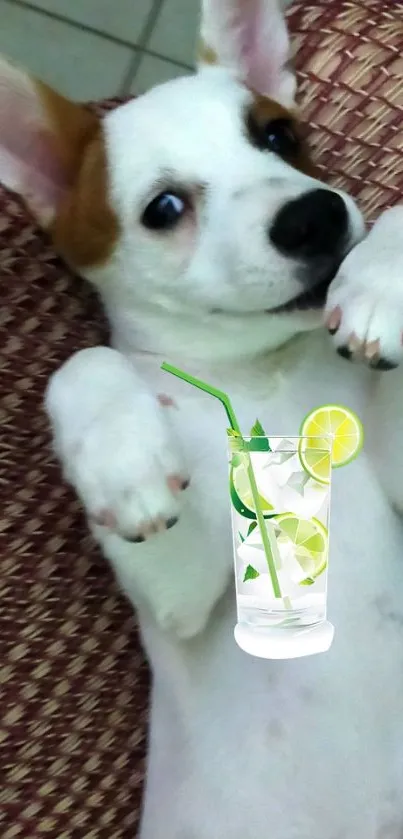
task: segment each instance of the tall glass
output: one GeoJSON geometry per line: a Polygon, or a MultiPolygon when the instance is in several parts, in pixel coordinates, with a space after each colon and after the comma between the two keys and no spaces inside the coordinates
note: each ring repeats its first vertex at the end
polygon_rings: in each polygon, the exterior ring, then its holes
{"type": "Polygon", "coordinates": [[[332,436],[323,437],[253,437],[229,438],[230,482],[238,622],[234,635],[239,646],[248,653],[266,658],[292,658],[327,651],[332,643],[335,628],[327,621],[327,590],[332,436]]]}

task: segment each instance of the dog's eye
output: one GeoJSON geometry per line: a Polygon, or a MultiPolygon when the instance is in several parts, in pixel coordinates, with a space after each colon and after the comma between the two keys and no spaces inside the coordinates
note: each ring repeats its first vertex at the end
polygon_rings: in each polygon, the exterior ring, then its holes
{"type": "Polygon", "coordinates": [[[171,230],[176,226],[184,214],[187,206],[184,197],[175,193],[165,192],[160,194],[150,202],[143,214],[142,219],[143,225],[152,230],[160,231],[171,230]]]}
{"type": "Polygon", "coordinates": [[[300,145],[299,139],[296,135],[291,122],[286,119],[278,119],[269,122],[264,128],[264,132],[267,146],[269,150],[282,157],[291,157],[298,152],[300,145]]]}

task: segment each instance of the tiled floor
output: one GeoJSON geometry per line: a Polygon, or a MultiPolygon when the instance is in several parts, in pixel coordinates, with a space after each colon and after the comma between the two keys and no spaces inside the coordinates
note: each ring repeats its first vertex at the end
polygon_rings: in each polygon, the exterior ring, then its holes
{"type": "Polygon", "coordinates": [[[189,72],[192,66],[197,28],[199,0],[0,0],[0,50],[66,95],[83,100],[140,92],[161,81],[189,72]]]}

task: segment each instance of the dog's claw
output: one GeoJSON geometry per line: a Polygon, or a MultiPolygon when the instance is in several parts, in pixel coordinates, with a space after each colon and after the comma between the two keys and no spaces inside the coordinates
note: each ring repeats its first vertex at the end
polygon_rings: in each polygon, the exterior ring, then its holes
{"type": "Polygon", "coordinates": [[[399,365],[396,363],[391,362],[384,358],[380,357],[372,361],[370,365],[372,369],[380,371],[389,371],[397,368],[399,365]]]}
{"type": "Polygon", "coordinates": [[[336,307],[330,314],[326,321],[326,326],[328,330],[332,335],[336,333],[340,326],[341,321],[342,317],[342,312],[340,307],[336,305],[336,307]]]}
{"type": "Polygon", "coordinates": [[[352,352],[350,353],[354,354],[358,353],[361,349],[361,343],[356,334],[353,332],[350,337],[348,341],[348,349],[352,352]]]}
{"type": "Polygon", "coordinates": [[[379,338],[378,340],[374,340],[370,342],[366,343],[364,352],[365,358],[371,362],[375,358],[379,356],[380,352],[380,343],[379,338]]]}
{"type": "Polygon", "coordinates": [[[182,488],[183,480],[179,475],[169,475],[167,478],[167,484],[172,493],[176,494],[180,492],[182,488]]]}
{"type": "Polygon", "coordinates": [[[337,353],[343,358],[347,360],[351,360],[353,354],[351,350],[350,350],[348,346],[342,346],[337,349],[337,353]]]}

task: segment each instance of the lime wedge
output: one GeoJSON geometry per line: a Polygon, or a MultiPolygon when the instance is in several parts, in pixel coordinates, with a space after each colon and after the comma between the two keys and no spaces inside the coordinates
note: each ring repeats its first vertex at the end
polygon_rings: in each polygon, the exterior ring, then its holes
{"type": "MultiPolygon", "coordinates": [[[[246,467],[242,462],[240,465],[231,468],[230,475],[230,491],[232,503],[237,511],[246,518],[256,519],[256,513],[246,467]]],[[[260,506],[264,516],[268,516],[273,513],[274,507],[263,495],[259,493],[260,506]]]]}
{"type": "Polygon", "coordinates": [[[305,579],[300,581],[299,585],[311,585],[316,579],[327,568],[328,546],[328,531],[320,521],[314,518],[308,520],[302,519],[292,513],[284,513],[273,518],[277,538],[278,542],[292,547],[295,558],[305,575],[305,579]]]}

